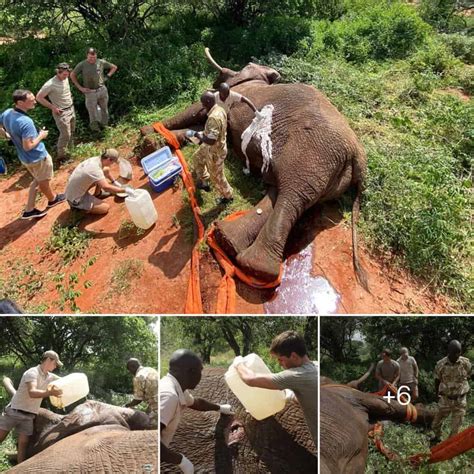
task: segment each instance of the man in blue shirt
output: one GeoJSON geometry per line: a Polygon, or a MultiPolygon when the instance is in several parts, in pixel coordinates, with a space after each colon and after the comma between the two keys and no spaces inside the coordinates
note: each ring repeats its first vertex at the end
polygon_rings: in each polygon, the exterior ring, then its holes
{"type": "Polygon", "coordinates": [[[33,177],[33,181],[30,185],[27,204],[21,218],[26,219],[39,218],[45,216],[48,209],[64,201],[64,194],[54,194],[49,184],[53,176],[53,165],[52,160],[42,141],[48,136],[48,131],[43,129],[38,133],[33,121],[26,113],[35,107],[36,103],[34,94],[27,90],[16,90],[13,95],[14,108],[5,110],[0,116],[0,125],[8,134],[15,146],[20,160],[33,177]],[[48,199],[47,208],[41,211],[35,208],[36,195],[38,188],[48,199]]]}

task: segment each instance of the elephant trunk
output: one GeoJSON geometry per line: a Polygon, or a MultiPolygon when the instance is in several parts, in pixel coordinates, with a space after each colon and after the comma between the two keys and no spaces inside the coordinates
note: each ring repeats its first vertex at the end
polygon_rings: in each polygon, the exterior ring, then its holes
{"type": "Polygon", "coordinates": [[[3,378],[2,382],[5,389],[10,396],[11,397],[15,396],[16,390],[11,379],[8,377],[3,377],[3,378]]]}
{"type": "Polygon", "coordinates": [[[210,53],[209,48],[206,47],[205,50],[205,54],[208,61],[212,66],[220,72],[222,72],[222,70],[223,68],[217,64],[217,63],[212,57],[210,53]]]}

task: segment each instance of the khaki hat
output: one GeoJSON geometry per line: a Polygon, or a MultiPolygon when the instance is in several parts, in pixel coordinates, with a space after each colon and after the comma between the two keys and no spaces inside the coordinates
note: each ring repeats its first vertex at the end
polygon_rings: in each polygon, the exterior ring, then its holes
{"type": "Polygon", "coordinates": [[[116,149],[112,148],[111,148],[104,150],[101,156],[103,158],[110,158],[116,160],[120,159],[119,158],[119,153],[116,149]]]}
{"type": "Polygon", "coordinates": [[[58,355],[55,351],[51,350],[47,350],[49,351],[44,352],[42,358],[49,358],[56,361],[58,367],[62,367],[63,365],[63,364],[60,360],[58,355]]]}
{"type": "Polygon", "coordinates": [[[57,64],[57,69],[62,70],[66,70],[71,71],[71,68],[69,64],[65,62],[64,62],[57,64]]]}

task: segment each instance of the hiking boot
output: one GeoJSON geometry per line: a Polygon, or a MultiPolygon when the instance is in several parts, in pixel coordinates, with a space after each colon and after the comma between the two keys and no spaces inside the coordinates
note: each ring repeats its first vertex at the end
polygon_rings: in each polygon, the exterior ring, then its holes
{"type": "Polygon", "coordinates": [[[441,441],[441,439],[439,437],[435,436],[431,436],[430,439],[430,446],[434,446],[440,443],[441,441]]]}
{"type": "Polygon", "coordinates": [[[66,197],[65,198],[65,194],[57,194],[55,198],[51,201],[48,201],[47,208],[51,208],[65,201],[66,197]]]}
{"type": "Polygon", "coordinates": [[[218,205],[226,205],[232,202],[233,201],[233,197],[228,198],[224,197],[221,197],[217,199],[216,202],[218,205]]]}
{"type": "Polygon", "coordinates": [[[23,220],[29,219],[40,218],[44,217],[47,213],[47,209],[41,211],[35,208],[33,210],[29,211],[24,211],[21,217],[21,219],[25,219],[23,220]]]}
{"type": "Polygon", "coordinates": [[[202,190],[206,192],[210,192],[211,190],[210,186],[207,182],[199,180],[196,185],[197,189],[198,189],[202,190]]]}

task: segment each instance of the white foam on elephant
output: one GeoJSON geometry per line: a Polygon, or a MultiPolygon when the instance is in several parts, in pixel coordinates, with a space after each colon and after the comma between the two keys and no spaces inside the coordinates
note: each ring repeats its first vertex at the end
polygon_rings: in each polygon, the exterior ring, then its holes
{"type": "Polygon", "coordinates": [[[277,289],[275,298],[264,304],[264,309],[267,314],[331,314],[336,312],[340,298],[338,294],[326,279],[319,276],[315,277],[311,275],[312,267],[312,259],[313,245],[312,243],[297,255],[292,256],[286,261],[281,284],[277,289]]]}
{"type": "Polygon", "coordinates": [[[74,409],[75,413],[79,413],[81,415],[83,423],[85,424],[91,421],[92,421],[94,414],[94,410],[93,410],[85,404],[81,404],[74,409]]]}
{"type": "Polygon", "coordinates": [[[270,104],[263,107],[259,113],[260,116],[255,116],[251,123],[243,132],[241,136],[241,148],[243,153],[246,158],[246,168],[244,168],[244,173],[249,174],[250,170],[249,163],[249,159],[246,151],[249,144],[252,139],[255,138],[259,141],[263,161],[261,169],[262,173],[268,170],[272,159],[272,142],[270,137],[272,129],[272,117],[274,106],[270,104]]]}

